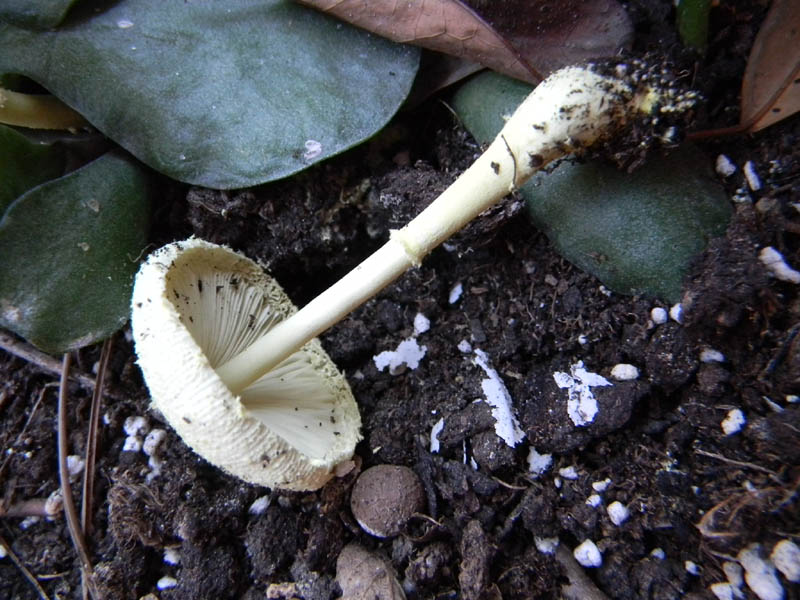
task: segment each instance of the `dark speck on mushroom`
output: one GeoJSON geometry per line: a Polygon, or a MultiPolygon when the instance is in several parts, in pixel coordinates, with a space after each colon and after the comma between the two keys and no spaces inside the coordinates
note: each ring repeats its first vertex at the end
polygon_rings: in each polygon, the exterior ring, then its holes
{"type": "Polygon", "coordinates": [[[199,279],[197,280],[198,292],[202,293],[203,289],[203,283],[201,279],[199,279]]]}

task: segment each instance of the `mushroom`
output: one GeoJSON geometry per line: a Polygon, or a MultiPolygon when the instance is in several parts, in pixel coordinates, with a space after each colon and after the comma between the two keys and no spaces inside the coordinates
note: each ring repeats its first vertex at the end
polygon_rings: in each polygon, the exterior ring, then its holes
{"type": "Polygon", "coordinates": [[[187,443],[211,462],[251,482],[293,489],[313,489],[325,483],[334,465],[350,456],[358,439],[359,414],[346,382],[314,338],[385,287],[462,227],[552,161],[611,138],[631,123],[655,122],[669,113],[685,111],[692,103],[692,95],[683,95],[657,81],[660,77],[636,64],[579,66],[560,69],[540,84],[522,103],[487,150],[444,193],[372,255],[297,313],[279,286],[254,263],[226,249],[194,239],[164,247],[146,261],[135,281],[132,321],[139,361],[155,404],[187,443]]]}
{"type": "Polygon", "coordinates": [[[360,415],[347,382],[315,338],[246,388],[234,394],[214,370],[297,310],[277,283],[254,262],[226,248],[195,239],[164,246],[149,256],[137,275],[132,300],[132,324],[138,359],[154,404],[184,441],[201,456],[228,472],[250,482],[271,487],[298,490],[318,489],[331,477],[333,466],[350,458],[359,439],[360,415]]]}

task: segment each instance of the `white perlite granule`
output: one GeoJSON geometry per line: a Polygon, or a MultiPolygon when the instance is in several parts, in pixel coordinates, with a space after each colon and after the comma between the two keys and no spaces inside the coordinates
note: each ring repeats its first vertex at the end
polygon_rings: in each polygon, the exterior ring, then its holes
{"type": "Polygon", "coordinates": [[[611,373],[611,377],[619,381],[625,381],[636,380],[639,376],[639,369],[633,365],[624,363],[619,363],[612,368],[611,373]]]}
{"type": "Polygon", "coordinates": [[[373,357],[376,368],[381,372],[388,367],[391,374],[400,374],[404,365],[413,370],[418,368],[420,360],[425,356],[427,350],[427,346],[420,346],[413,336],[402,341],[394,351],[384,351],[373,357]]]}
{"type": "Polygon", "coordinates": [[[733,409],[728,412],[726,417],[721,423],[721,427],[726,436],[732,435],[740,431],[746,422],[745,414],[739,409],[733,409]]]}
{"type": "Polygon", "coordinates": [[[414,320],[414,336],[427,332],[430,328],[431,323],[429,319],[425,315],[421,313],[416,313],[414,320]]]}
{"type": "Polygon", "coordinates": [[[438,453],[440,449],[440,443],[438,439],[439,433],[443,430],[444,426],[444,418],[440,418],[434,425],[432,428],[430,436],[430,453],[438,453]]]}
{"type": "Polygon", "coordinates": [[[524,439],[525,435],[519,426],[518,422],[513,413],[512,399],[497,371],[490,366],[487,353],[476,348],[474,361],[486,374],[487,378],[482,380],[481,386],[486,398],[486,402],[492,406],[492,415],[495,420],[495,431],[498,436],[505,441],[508,446],[513,447],[524,439]]]}
{"type": "Polygon", "coordinates": [[[534,536],[534,542],[536,547],[539,552],[543,554],[554,554],[559,544],[559,539],[556,537],[542,537],[534,536]]]}
{"type": "Polygon", "coordinates": [[[724,178],[724,177],[728,177],[734,173],[737,168],[735,164],[724,154],[719,154],[716,160],[715,167],[717,174],[724,178]]]}
{"type": "Polygon", "coordinates": [[[578,472],[574,466],[568,466],[559,469],[559,475],[565,479],[570,480],[574,480],[578,479],[578,472]]]}
{"type": "Polygon", "coordinates": [[[599,386],[612,386],[610,382],[600,375],[588,372],[585,368],[581,360],[570,367],[570,373],[556,371],[553,375],[557,387],[568,390],[568,400],[567,411],[570,418],[576,426],[586,426],[592,422],[598,411],[597,403],[591,388],[599,386]]]}
{"type": "Polygon", "coordinates": [[[452,287],[450,291],[448,299],[449,304],[455,304],[460,299],[463,292],[463,287],[461,283],[458,283],[452,287]]]}
{"type": "Polygon", "coordinates": [[[659,325],[667,322],[669,316],[667,310],[661,307],[654,307],[650,312],[650,319],[655,325],[659,325]]]}
{"type": "Polygon", "coordinates": [[[529,452],[527,462],[528,460],[528,472],[535,478],[539,477],[551,467],[553,462],[553,458],[551,454],[540,454],[535,448],[531,446],[529,452]]]}
{"type": "Polygon", "coordinates": [[[629,518],[630,514],[629,509],[625,505],[618,501],[613,501],[607,508],[607,512],[612,523],[617,526],[621,525],[629,518]]]}
{"type": "Polygon", "coordinates": [[[800,547],[792,541],[786,539],[777,543],[772,552],[770,557],[773,563],[776,567],[784,576],[787,580],[795,583],[800,582],[800,547]]]}
{"type": "Polygon", "coordinates": [[[774,247],[767,246],[760,251],[758,256],[760,260],[775,278],[786,282],[795,284],[800,283],[800,272],[794,269],[787,264],[783,256],[774,247]]]}
{"type": "Polygon", "coordinates": [[[592,568],[602,566],[602,556],[599,550],[593,541],[588,539],[574,549],[573,554],[578,563],[585,567],[592,568]]]}
{"type": "Polygon", "coordinates": [[[737,557],[745,572],[745,580],[748,586],[760,600],[784,600],[784,590],[777,576],[775,568],[771,561],[763,559],[760,554],[760,544],[752,544],[740,551],[737,557]]]}

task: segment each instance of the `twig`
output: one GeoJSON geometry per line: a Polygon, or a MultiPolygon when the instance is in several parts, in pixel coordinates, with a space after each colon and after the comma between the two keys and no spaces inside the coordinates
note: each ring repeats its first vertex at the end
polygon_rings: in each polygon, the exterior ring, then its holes
{"type": "MultiPolygon", "coordinates": [[[[32,346],[13,337],[0,329],[0,349],[12,354],[37,366],[43,370],[53,374],[58,374],[62,372],[61,363],[53,357],[38,350],[32,346]]],[[[94,379],[82,373],[77,373],[72,377],[83,387],[89,389],[93,389],[95,385],[94,379]]]]}
{"type": "Polygon", "coordinates": [[[0,534],[0,545],[5,551],[11,560],[29,582],[35,589],[42,600],[50,600],[49,597],[36,578],[30,571],[21,561],[4,538],[0,534]]]}
{"type": "Polygon", "coordinates": [[[699,449],[695,449],[695,453],[711,458],[713,458],[729,464],[744,468],[748,468],[765,473],[774,477],[779,476],[776,472],[756,464],[734,460],[735,459],[730,459],[722,455],[713,453],[699,449]]]}
{"type": "Polygon", "coordinates": [[[93,599],[97,598],[96,592],[93,581],[93,570],[81,528],[72,494],[67,465],[68,443],[67,418],[67,382],[72,355],[65,352],[62,365],[59,393],[58,412],[58,448],[59,472],[65,515],[71,539],[78,554],[82,575],[82,581],[93,599]]]}
{"type": "Polygon", "coordinates": [[[113,343],[113,337],[105,340],[103,344],[100,356],[95,387],[92,396],[88,431],[87,436],[82,495],[81,518],[81,524],[84,535],[88,538],[92,531],[92,521],[91,517],[94,492],[94,476],[97,448],[97,432],[99,424],[100,412],[104,382],[113,343]]]}
{"type": "Polygon", "coordinates": [[[7,518],[28,517],[32,516],[45,517],[49,516],[46,509],[47,498],[32,498],[4,507],[0,502],[0,518],[7,518]]]}

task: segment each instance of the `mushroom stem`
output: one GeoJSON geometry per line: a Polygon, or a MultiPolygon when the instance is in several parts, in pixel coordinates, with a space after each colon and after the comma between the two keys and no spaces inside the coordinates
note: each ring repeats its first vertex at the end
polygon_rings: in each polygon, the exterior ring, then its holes
{"type": "Polygon", "coordinates": [[[659,91],[649,85],[637,86],[621,66],[609,76],[590,65],[564,68],[554,73],[533,90],[518,108],[486,151],[446,190],[422,212],[402,229],[392,231],[389,241],[349,273],[295,314],[275,326],[263,337],[216,369],[219,376],[236,395],[307,342],[342,319],[351,311],[375,295],[412,266],[418,265],[427,254],[478,215],[529,179],[535,172],[554,160],[587,147],[601,139],[609,138],[638,116],[651,114],[662,99],[659,91]]]}

